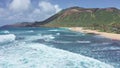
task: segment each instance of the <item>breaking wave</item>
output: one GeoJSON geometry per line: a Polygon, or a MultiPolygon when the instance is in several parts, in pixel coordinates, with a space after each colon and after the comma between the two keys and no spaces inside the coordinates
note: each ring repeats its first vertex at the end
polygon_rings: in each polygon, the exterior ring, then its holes
{"type": "Polygon", "coordinates": [[[67,51],[54,48],[52,48],[42,44],[28,43],[30,44],[25,43],[21,44],[19,41],[19,45],[21,46],[12,47],[4,51],[5,50],[0,51],[0,68],[113,68],[113,66],[106,64],[94,59],[80,55],[73,53],[67,51]]]}
{"type": "Polygon", "coordinates": [[[30,36],[26,37],[26,40],[29,41],[35,40],[42,39],[46,41],[49,41],[55,38],[54,36],[49,34],[50,35],[45,35],[39,34],[35,36],[30,36]]]}
{"type": "Polygon", "coordinates": [[[1,31],[1,33],[6,33],[6,34],[11,32],[7,31],[9,30],[3,30],[5,31],[1,31]]]}
{"type": "Polygon", "coordinates": [[[2,43],[11,42],[15,40],[16,36],[13,34],[9,34],[5,35],[0,35],[0,43],[2,43]]]}

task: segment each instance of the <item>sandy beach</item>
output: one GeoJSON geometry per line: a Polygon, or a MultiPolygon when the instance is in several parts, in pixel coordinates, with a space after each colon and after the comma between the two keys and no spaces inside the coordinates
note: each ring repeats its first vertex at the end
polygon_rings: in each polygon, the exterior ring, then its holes
{"type": "Polygon", "coordinates": [[[96,34],[104,37],[107,38],[114,40],[120,40],[120,34],[109,33],[105,32],[100,32],[96,30],[83,29],[82,27],[70,27],[69,29],[73,31],[79,32],[92,34],[96,34]]]}

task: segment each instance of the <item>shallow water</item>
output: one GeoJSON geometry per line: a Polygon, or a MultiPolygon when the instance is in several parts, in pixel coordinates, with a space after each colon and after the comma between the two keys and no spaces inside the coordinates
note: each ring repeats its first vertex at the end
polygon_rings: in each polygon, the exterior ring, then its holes
{"type": "Polygon", "coordinates": [[[120,66],[120,42],[108,39],[98,36],[86,34],[75,32],[73,32],[67,29],[61,28],[36,28],[32,27],[34,28],[1,28],[0,31],[0,67],[3,68],[57,68],[55,67],[60,68],[112,68],[113,65],[115,68],[119,68],[120,66]]]}

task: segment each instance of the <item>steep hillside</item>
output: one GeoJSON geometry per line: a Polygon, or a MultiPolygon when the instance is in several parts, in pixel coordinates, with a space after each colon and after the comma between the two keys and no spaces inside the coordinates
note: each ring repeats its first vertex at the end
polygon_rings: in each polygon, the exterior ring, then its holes
{"type": "MultiPolygon", "coordinates": [[[[56,27],[81,27],[79,26],[84,27],[86,27],[92,29],[100,29],[102,31],[113,32],[120,33],[120,10],[119,10],[115,8],[86,8],[72,7],[73,8],[69,8],[62,11],[57,14],[56,13],[57,17],[53,18],[54,17],[50,17],[54,19],[50,20],[52,21],[46,22],[45,26],[56,27]]],[[[48,18],[46,21],[49,20],[48,18]]]]}
{"type": "Polygon", "coordinates": [[[85,26],[93,24],[111,24],[109,23],[113,24],[111,23],[116,23],[120,22],[120,11],[118,9],[114,8],[107,8],[103,9],[95,8],[85,9],[85,8],[71,7],[73,8],[69,8],[58,13],[58,17],[57,17],[50,21],[49,22],[47,25],[50,26],[85,26]]]}

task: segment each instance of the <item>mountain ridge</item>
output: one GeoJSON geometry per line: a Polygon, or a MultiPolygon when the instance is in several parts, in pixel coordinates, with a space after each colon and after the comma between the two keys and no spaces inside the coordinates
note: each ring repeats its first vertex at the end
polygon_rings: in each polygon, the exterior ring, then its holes
{"type": "Polygon", "coordinates": [[[120,28],[120,10],[116,8],[112,7],[104,8],[85,8],[74,6],[76,7],[72,7],[65,9],[64,9],[61,11],[52,16],[47,19],[43,21],[30,23],[25,24],[21,23],[23,24],[17,24],[17,26],[15,24],[11,25],[9,25],[7,26],[23,27],[87,27],[91,29],[101,29],[101,32],[102,31],[113,32],[120,33],[120,31],[118,31],[120,28]],[[102,29],[100,28],[104,28],[102,29]]]}

